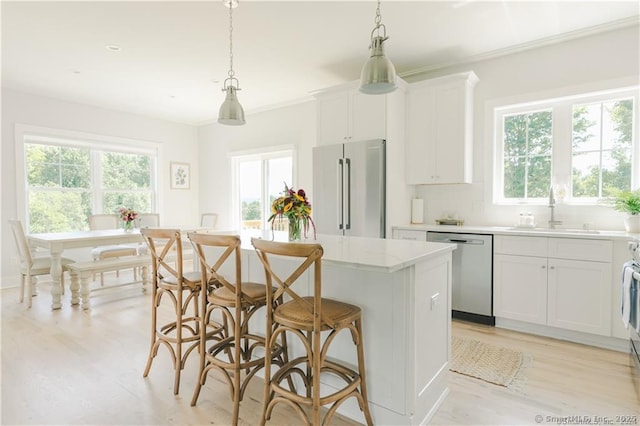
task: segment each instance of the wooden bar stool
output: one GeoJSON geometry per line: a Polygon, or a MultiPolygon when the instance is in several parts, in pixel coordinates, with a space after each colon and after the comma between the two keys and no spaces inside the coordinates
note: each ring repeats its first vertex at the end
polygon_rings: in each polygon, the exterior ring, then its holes
{"type": "Polygon", "coordinates": [[[152,363],[161,345],[167,347],[170,352],[174,367],[174,394],[179,394],[180,374],[190,353],[198,347],[200,338],[200,313],[199,296],[201,288],[201,272],[194,272],[184,273],[183,268],[181,232],[176,229],[142,228],[140,231],[149,247],[149,251],[152,257],[153,280],[151,331],[151,347],[146,367],[143,376],[147,377],[151,368],[152,363]],[[170,305],[175,313],[175,317],[167,323],[158,324],[158,311],[164,301],[170,305]],[[169,263],[175,261],[175,270],[169,263]]]}
{"type": "MultiPolygon", "coordinates": [[[[267,305],[267,290],[265,285],[256,283],[242,281],[241,270],[241,241],[238,235],[218,235],[203,233],[189,233],[188,237],[191,241],[200,263],[202,273],[201,280],[205,284],[206,296],[202,298],[202,316],[200,348],[200,362],[199,379],[190,405],[195,405],[209,372],[214,369],[220,371],[229,385],[233,407],[232,425],[238,424],[239,406],[249,381],[265,364],[265,338],[252,333],[250,329],[250,320],[258,312],[267,305]]],[[[274,344],[268,360],[278,365],[286,364],[286,341],[281,344],[274,344]]]]}
{"type": "MultiPolygon", "coordinates": [[[[305,354],[289,361],[271,376],[271,364],[267,358],[265,365],[265,389],[261,425],[270,419],[273,408],[279,403],[283,402],[293,407],[306,424],[320,425],[329,423],[338,407],[349,397],[355,397],[368,425],[373,424],[368,404],[364,358],[361,309],[357,306],[331,299],[321,297],[321,266],[323,247],[318,244],[282,243],[252,238],[252,243],[265,269],[267,288],[267,303],[274,297],[287,296],[290,300],[274,308],[267,320],[266,334],[267,342],[272,346],[279,335],[287,333],[297,337],[304,348],[305,354]],[[349,331],[356,347],[358,363],[357,371],[327,358],[328,350],[335,337],[343,330],[349,331]],[[296,262],[297,268],[284,279],[271,266],[269,258],[285,256],[296,262]],[[295,283],[306,271],[313,269],[313,295],[301,297],[293,287],[295,283]],[[330,374],[344,381],[343,387],[328,394],[321,395],[320,374],[330,374]],[[300,395],[293,389],[282,386],[283,380],[296,375],[301,378],[306,387],[306,395],[300,395]],[[330,406],[321,423],[320,407],[330,406]],[[311,418],[305,413],[304,406],[311,409],[311,418]],[[323,341],[322,332],[329,332],[323,341]]],[[[307,280],[300,280],[302,289],[307,280]]]]}

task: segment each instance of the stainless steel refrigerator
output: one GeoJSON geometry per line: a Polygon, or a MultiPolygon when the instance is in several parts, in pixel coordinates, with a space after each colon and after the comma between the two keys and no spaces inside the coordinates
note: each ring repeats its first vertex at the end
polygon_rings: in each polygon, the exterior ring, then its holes
{"type": "Polygon", "coordinates": [[[310,198],[312,203],[312,216],[319,234],[336,234],[340,235],[385,238],[386,168],[386,141],[381,139],[352,142],[342,144],[313,147],[313,193],[310,198]]]}

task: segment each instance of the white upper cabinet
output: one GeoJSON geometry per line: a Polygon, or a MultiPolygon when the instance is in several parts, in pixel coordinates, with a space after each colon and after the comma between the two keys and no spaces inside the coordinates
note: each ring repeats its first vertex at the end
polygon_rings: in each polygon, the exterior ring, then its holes
{"type": "Polygon", "coordinates": [[[472,71],[433,79],[410,84],[407,96],[407,118],[406,173],[405,178],[407,184],[435,184],[472,183],[472,145],[473,123],[473,92],[478,79],[472,71]]]}
{"type": "Polygon", "coordinates": [[[319,145],[340,143],[359,140],[382,139],[387,139],[387,116],[388,110],[387,95],[369,95],[360,93],[355,82],[347,86],[343,86],[314,94],[317,100],[318,140],[319,145]]]}

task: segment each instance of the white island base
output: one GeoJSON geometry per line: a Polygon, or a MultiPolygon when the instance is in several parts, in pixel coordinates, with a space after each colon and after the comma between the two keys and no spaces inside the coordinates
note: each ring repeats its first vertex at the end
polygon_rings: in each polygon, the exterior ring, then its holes
{"type": "MultiPolygon", "coordinates": [[[[360,306],[363,310],[364,346],[369,403],[375,425],[406,425],[427,424],[448,393],[448,372],[450,359],[451,313],[451,252],[457,247],[451,244],[319,235],[317,241],[324,247],[323,268],[323,296],[337,299],[360,306]]],[[[264,271],[247,238],[243,236],[245,279],[264,283],[264,271]]],[[[332,343],[331,357],[356,365],[355,347],[348,333],[344,333],[332,343]]],[[[341,405],[338,412],[360,422],[364,422],[364,417],[353,398],[341,405]]],[[[274,269],[287,269],[287,261],[272,262],[274,269]]],[[[312,282],[307,275],[307,284],[310,292],[312,282]]]]}

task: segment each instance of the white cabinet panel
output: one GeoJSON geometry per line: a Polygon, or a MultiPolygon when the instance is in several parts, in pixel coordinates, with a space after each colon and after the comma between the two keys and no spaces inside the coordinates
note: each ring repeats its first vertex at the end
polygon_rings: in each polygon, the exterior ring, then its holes
{"type": "Polygon", "coordinates": [[[411,84],[407,98],[407,117],[406,184],[416,184],[472,183],[473,91],[478,78],[472,71],[419,82],[411,84]]]}
{"type": "Polygon", "coordinates": [[[321,145],[347,142],[351,140],[355,141],[386,138],[386,121],[387,111],[385,94],[376,96],[363,94],[355,89],[347,89],[340,91],[332,91],[327,93],[317,94],[318,141],[321,145]]]}
{"type": "Polygon", "coordinates": [[[556,259],[549,259],[548,284],[548,325],[573,330],[608,336],[611,334],[611,298],[612,290],[610,285],[611,267],[610,263],[556,259]]]}
{"type": "Polygon", "coordinates": [[[547,257],[548,249],[548,242],[546,237],[530,237],[512,236],[496,235],[494,238],[494,253],[503,254],[528,256],[547,257]]]}
{"type": "Polygon", "coordinates": [[[547,262],[546,258],[504,255],[494,255],[494,313],[496,317],[500,317],[541,324],[546,324],[547,306],[547,262]]]}
{"type": "Polygon", "coordinates": [[[565,259],[588,260],[599,262],[612,262],[612,241],[600,240],[577,239],[565,238],[549,238],[548,251],[549,257],[565,259]]]}

